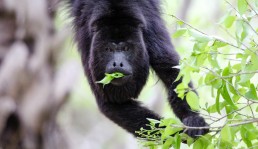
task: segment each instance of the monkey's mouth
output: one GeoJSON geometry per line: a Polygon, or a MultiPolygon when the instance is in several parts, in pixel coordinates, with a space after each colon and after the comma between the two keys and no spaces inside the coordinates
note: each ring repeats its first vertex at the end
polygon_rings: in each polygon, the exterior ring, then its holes
{"type": "Polygon", "coordinates": [[[124,85],[125,84],[129,82],[130,82],[131,78],[131,75],[125,75],[125,76],[120,78],[116,78],[111,81],[111,84],[118,86],[124,85]]]}
{"type": "Polygon", "coordinates": [[[132,72],[124,70],[125,69],[112,69],[112,70],[105,72],[111,74],[116,72],[121,73],[124,75],[123,77],[119,78],[114,78],[111,82],[111,84],[118,86],[124,85],[125,84],[129,82],[130,82],[130,81],[132,78],[132,72]]]}

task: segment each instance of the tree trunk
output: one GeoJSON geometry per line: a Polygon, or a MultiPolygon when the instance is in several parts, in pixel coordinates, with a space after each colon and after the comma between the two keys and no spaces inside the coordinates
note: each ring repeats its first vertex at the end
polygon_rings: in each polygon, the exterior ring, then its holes
{"type": "Polygon", "coordinates": [[[72,87],[72,84],[78,72],[78,65],[71,62],[62,66],[57,68],[60,65],[57,60],[60,54],[60,50],[67,36],[67,32],[57,32],[54,27],[54,18],[57,4],[57,0],[0,0],[0,149],[64,149],[69,147],[56,121],[56,117],[59,110],[66,100],[72,87]]]}

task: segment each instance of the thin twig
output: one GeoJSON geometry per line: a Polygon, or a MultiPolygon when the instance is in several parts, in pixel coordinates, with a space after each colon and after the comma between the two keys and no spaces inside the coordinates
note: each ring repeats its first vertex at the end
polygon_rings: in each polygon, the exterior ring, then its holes
{"type": "MultiPolygon", "coordinates": [[[[201,127],[194,127],[182,125],[176,125],[172,124],[171,126],[173,127],[187,129],[221,129],[225,126],[215,126],[211,127],[213,126],[201,127]]],[[[256,119],[246,120],[244,121],[239,123],[231,124],[227,125],[230,127],[236,127],[242,125],[251,124],[249,123],[254,123],[258,122],[258,118],[254,118],[256,119]]]]}
{"type": "Polygon", "coordinates": [[[209,52],[207,53],[203,53],[206,54],[211,54],[212,56],[212,54],[225,55],[236,55],[240,53],[228,53],[214,52],[209,52]]]}
{"type": "Polygon", "coordinates": [[[256,15],[257,17],[258,15],[258,14],[254,8],[253,8],[251,4],[250,6],[250,3],[246,0],[245,0],[248,5],[251,9],[256,15]]]}

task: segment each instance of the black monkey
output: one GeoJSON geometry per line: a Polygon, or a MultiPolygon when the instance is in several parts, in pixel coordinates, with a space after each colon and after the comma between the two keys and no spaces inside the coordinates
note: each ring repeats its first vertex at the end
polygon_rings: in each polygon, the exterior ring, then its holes
{"type": "MultiPolygon", "coordinates": [[[[92,90],[94,92],[98,106],[102,113],[117,124],[133,134],[142,127],[148,129],[146,125],[150,122],[145,118],[161,119],[161,117],[148,109],[142,106],[136,99],[146,82],[149,72],[150,67],[153,69],[164,84],[168,91],[168,100],[175,114],[185,125],[199,127],[207,125],[202,117],[192,111],[186,101],[179,99],[174,91],[175,88],[180,81],[174,82],[179,72],[177,69],[171,68],[179,64],[179,57],[174,49],[170,38],[161,16],[158,0],[71,0],[72,15],[74,18],[75,38],[78,43],[84,69],[92,90]],[[112,82],[104,87],[96,82],[104,78],[106,73],[112,73],[115,72],[120,72],[126,75],[125,77],[113,80],[112,82]]],[[[208,132],[208,130],[201,130],[193,129],[185,132],[192,137],[197,137],[197,135],[202,135],[208,132]]]]}

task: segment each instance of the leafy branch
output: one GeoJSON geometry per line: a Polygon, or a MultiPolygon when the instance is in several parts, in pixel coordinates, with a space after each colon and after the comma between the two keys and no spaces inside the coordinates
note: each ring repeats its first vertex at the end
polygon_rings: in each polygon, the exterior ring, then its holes
{"type": "MultiPolygon", "coordinates": [[[[213,149],[218,148],[255,148],[258,144],[258,97],[257,93],[258,87],[258,46],[257,42],[258,36],[258,25],[250,21],[257,21],[258,4],[258,0],[237,0],[237,5],[236,7],[228,1],[224,0],[226,5],[230,7],[229,10],[221,20],[218,27],[223,29],[234,41],[228,41],[220,37],[209,35],[174,15],[166,14],[172,17],[178,22],[177,30],[173,35],[174,38],[184,37],[189,38],[193,46],[190,56],[185,58],[180,61],[180,65],[175,67],[181,70],[176,80],[182,80],[175,90],[179,97],[186,100],[187,102],[194,111],[201,109],[200,113],[208,122],[210,126],[204,127],[190,127],[185,125],[173,118],[165,119],[161,121],[151,120],[150,125],[151,130],[141,130],[147,140],[143,140],[144,144],[152,149],[156,149],[158,145],[162,145],[162,149],[168,149],[172,146],[177,149],[180,148],[181,142],[185,142],[194,149],[205,148],[213,149]],[[212,131],[209,134],[202,136],[194,142],[194,141],[183,133],[190,129],[208,129],[212,131]],[[196,87],[190,88],[188,85],[192,79],[196,87]],[[201,95],[197,96],[195,93],[197,89],[201,95]],[[206,98],[206,104],[200,106],[199,103],[203,103],[206,98]],[[207,102],[207,97],[214,99],[207,102]],[[157,125],[165,128],[156,128],[157,125]]],[[[189,44],[184,48],[189,49],[189,44]]]]}

